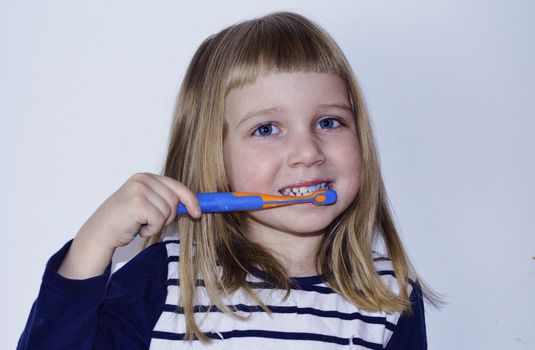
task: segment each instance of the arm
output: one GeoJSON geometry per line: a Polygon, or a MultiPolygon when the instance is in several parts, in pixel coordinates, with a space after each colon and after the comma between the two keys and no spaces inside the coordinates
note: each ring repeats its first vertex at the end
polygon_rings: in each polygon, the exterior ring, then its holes
{"type": "Polygon", "coordinates": [[[108,348],[133,349],[145,349],[149,346],[152,329],[158,318],[165,302],[167,273],[166,262],[167,254],[164,244],[158,244],[144,250],[114,274],[109,282],[110,265],[102,275],[82,280],[66,279],[57,272],[72,242],[69,242],[48,261],[38,297],[34,303],[24,331],[21,336],[17,349],[104,349],[108,348]]]}
{"type": "Polygon", "coordinates": [[[424,307],[421,288],[418,283],[412,283],[413,287],[413,290],[410,297],[413,312],[412,316],[403,314],[400,318],[396,326],[394,333],[386,346],[385,350],[405,349],[418,350],[427,350],[427,342],[424,307]]]}
{"type": "Polygon", "coordinates": [[[66,244],[62,249],[52,256],[47,264],[38,296],[32,307],[26,326],[19,341],[17,349],[64,349],[68,348],[91,349],[96,329],[96,317],[99,307],[104,301],[106,285],[110,274],[110,265],[102,275],[82,280],[71,280],[63,277],[57,271],[71,245],[72,241],[66,244]]]}
{"type": "MultiPolygon", "coordinates": [[[[196,196],[185,186],[172,178],[146,173],[137,173],[131,177],[98,208],[84,224],[73,241],[68,243],[64,248],[50,259],[45,272],[39,295],[33,306],[26,326],[18,345],[18,349],[47,348],[90,349],[108,347],[103,339],[110,342],[119,337],[126,342],[118,348],[134,349],[129,342],[143,343],[145,331],[151,325],[154,302],[145,300],[161,296],[161,285],[166,292],[165,282],[153,286],[154,276],[147,268],[166,267],[165,261],[159,265],[150,264],[148,260],[138,266],[133,262],[129,273],[116,273],[108,285],[111,258],[116,248],[129,244],[134,238],[133,232],[137,232],[142,237],[150,237],[160,232],[174,220],[179,201],[188,207],[188,211],[196,218],[202,216],[196,196]],[[121,337],[125,332],[131,332],[134,338],[121,337]],[[119,323],[126,330],[115,332],[119,323]],[[123,305],[123,309],[114,307],[114,305],[123,305]],[[130,314],[124,317],[125,309],[130,314]],[[106,338],[107,333],[114,336],[106,338]],[[143,330],[138,332],[138,326],[143,330]]],[[[152,254],[166,256],[165,244],[155,249],[147,249],[132,260],[142,261],[152,254]]]]}

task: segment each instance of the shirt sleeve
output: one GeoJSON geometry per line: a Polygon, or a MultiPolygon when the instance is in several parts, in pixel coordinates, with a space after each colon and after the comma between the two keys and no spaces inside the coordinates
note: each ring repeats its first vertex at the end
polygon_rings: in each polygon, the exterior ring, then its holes
{"type": "Polygon", "coordinates": [[[110,277],[111,265],[107,267],[105,272],[99,276],[82,280],[68,279],[60,275],[57,271],[69,249],[71,240],[64,247],[51,257],[46,266],[38,296],[33,304],[24,330],[19,340],[17,349],[146,349],[150,345],[151,332],[164,306],[166,294],[167,264],[167,254],[165,244],[159,243],[144,250],[126,264],[110,277]]]}
{"type": "Polygon", "coordinates": [[[413,313],[412,315],[402,314],[398,322],[393,334],[386,347],[385,350],[402,350],[406,349],[417,350],[427,350],[427,343],[425,319],[424,307],[422,293],[420,284],[416,282],[417,283],[411,283],[413,287],[410,298],[413,313]]]}

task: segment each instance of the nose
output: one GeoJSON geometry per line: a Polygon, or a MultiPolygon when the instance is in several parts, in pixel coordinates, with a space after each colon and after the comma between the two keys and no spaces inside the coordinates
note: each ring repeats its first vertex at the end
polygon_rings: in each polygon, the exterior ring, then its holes
{"type": "Polygon", "coordinates": [[[288,145],[288,164],[290,167],[319,165],[325,163],[326,159],[325,155],[322,150],[321,140],[309,133],[305,133],[301,135],[294,134],[288,145]]]}

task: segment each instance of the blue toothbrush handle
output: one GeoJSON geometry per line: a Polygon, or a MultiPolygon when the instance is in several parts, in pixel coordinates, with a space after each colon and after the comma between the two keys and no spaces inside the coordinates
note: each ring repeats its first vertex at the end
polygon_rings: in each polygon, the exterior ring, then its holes
{"type": "MultiPolygon", "coordinates": [[[[202,212],[204,213],[255,210],[270,208],[292,204],[305,203],[313,203],[317,205],[329,205],[337,202],[337,195],[335,191],[330,190],[318,191],[311,196],[298,197],[282,196],[277,196],[262,194],[235,192],[220,192],[200,193],[196,194],[202,212]]],[[[178,215],[184,215],[188,213],[186,207],[180,203],[177,210],[178,215]]]]}
{"type": "MultiPolygon", "coordinates": [[[[202,213],[219,212],[228,212],[242,210],[253,210],[262,209],[263,205],[263,201],[261,197],[252,195],[250,196],[236,196],[231,192],[215,192],[211,193],[196,193],[202,213]]],[[[181,203],[179,203],[177,211],[178,215],[184,215],[188,213],[186,207],[181,203]]]]}

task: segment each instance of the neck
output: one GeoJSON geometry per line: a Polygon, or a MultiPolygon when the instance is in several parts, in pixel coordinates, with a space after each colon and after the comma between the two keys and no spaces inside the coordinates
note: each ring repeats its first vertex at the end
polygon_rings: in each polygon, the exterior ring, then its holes
{"type": "Polygon", "coordinates": [[[322,238],[323,232],[305,233],[297,233],[281,231],[254,222],[250,222],[247,233],[250,240],[262,246],[270,251],[278,261],[283,266],[290,277],[301,277],[314,276],[322,273],[316,269],[316,254],[320,242],[322,238]]]}

